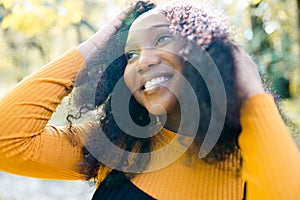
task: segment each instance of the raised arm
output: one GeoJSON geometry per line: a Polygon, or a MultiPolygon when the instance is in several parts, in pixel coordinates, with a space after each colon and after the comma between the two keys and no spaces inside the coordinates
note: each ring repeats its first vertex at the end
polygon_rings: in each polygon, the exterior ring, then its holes
{"type": "Polygon", "coordinates": [[[300,199],[300,155],[296,145],[293,140],[279,113],[272,97],[265,93],[262,86],[257,67],[244,50],[238,48],[235,52],[235,68],[238,91],[243,103],[241,111],[241,118],[242,132],[239,138],[239,144],[241,148],[244,162],[243,177],[246,182],[246,200],[269,199],[275,200],[290,199],[300,199]]]}
{"type": "Polygon", "coordinates": [[[74,50],[68,52],[29,76],[22,81],[17,85],[5,96],[0,101],[0,170],[21,175],[49,179],[82,179],[85,177],[80,174],[78,165],[82,158],[82,143],[81,138],[84,138],[90,127],[89,125],[75,126],[71,129],[72,137],[70,141],[70,130],[66,127],[56,127],[47,125],[48,122],[56,108],[61,102],[63,98],[71,92],[75,80],[80,70],[84,68],[89,56],[103,48],[109,38],[113,36],[116,31],[121,25],[123,20],[132,8],[130,7],[123,12],[104,28],[74,50]]]}
{"type": "Polygon", "coordinates": [[[66,130],[51,126],[46,126],[57,106],[66,95],[71,91],[73,83],[77,73],[83,64],[84,60],[78,51],[74,50],[65,54],[60,58],[42,68],[22,81],[16,86],[5,96],[0,101],[0,164],[0,169],[8,172],[26,176],[30,176],[43,178],[66,179],[77,179],[81,177],[78,172],[77,165],[81,158],[81,145],[72,145],[68,138],[67,128],[66,130]]]}

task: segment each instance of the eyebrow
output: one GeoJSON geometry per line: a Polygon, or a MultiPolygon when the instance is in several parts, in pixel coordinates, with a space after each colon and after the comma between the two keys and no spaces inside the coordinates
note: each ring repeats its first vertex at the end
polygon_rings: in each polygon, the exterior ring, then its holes
{"type": "Polygon", "coordinates": [[[149,28],[157,28],[164,27],[168,27],[171,25],[169,24],[156,24],[158,25],[154,25],[149,28]]]}
{"type": "MultiPolygon", "coordinates": [[[[171,25],[169,24],[158,24],[156,25],[151,26],[148,28],[159,28],[168,27],[171,25]]],[[[125,45],[125,50],[127,46],[134,46],[134,43],[130,42],[127,42],[125,45]]]]}

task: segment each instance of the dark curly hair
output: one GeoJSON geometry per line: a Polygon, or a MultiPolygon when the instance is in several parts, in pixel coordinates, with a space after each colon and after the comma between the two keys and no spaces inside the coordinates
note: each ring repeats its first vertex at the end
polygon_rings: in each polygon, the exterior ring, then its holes
{"type": "MultiPolygon", "coordinates": [[[[78,75],[77,84],[81,84],[81,82],[89,82],[86,86],[80,88],[74,93],[73,98],[76,105],[77,102],[80,107],[80,111],[84,113],[101,105],[101,112],[103,116],[100,119],[101,128],[109,140],[119,147],[131,152],[150,152],[150,138],[140,139],[135,138],[123,132],[117,125],[112,114],[111,103],[111,94],[118,80],[123,76],[126,64],[127,64],[127,59],[124,53],[124,49],[129,29],[134,20],[142,14],[154,8],[156,5],[150,2],[139,1],[135,3],[135,7],[123,22],[122,25],[115,34],[115,38],[107,43],[106,47],[87,63],[87,70],[78,75]],[[90,99],[85,98],[95,91],[89,91],[93,87],[88,79],[97,79],[95,78],[87,78],[98,72],[93,70],[99,66],[103,65],[103,63],[111,63],[107,66],[102,66],[105,70],[101,71],[99,75],[99,80],[96,87],[96,92],[94,102],[90,99]]],[[[100,166],[104,165],[96,159],[86,147],[83,147],[84,160],[80,164],[81,173],[85,175],[87,180],[93,179],[97,178],[98,171],[100,166]]],[[[134,98],[131,98],[129,107],[131,116],[135,123],[141,126],[148,124],[150,120],[148,112],[141,105],[136,102],[134,98]]],[[[93,138],[93,133],[89,133],[88,146],[101,146],[101,141],[98,141],[93,138]]],[[[115,162],[119,162],[120,167],[128,165],[128,159],[121,157],[115,162]]],[[[137,160],[136,163],[140,166],[144,166],[145,169],[150,158],[146,160],[137,160]]],[[[76,117],[69,115],[68,121],[71,121],[71,118],[79,118],[80,116],[76,117]]],[[[94,130],[96,136],[98,130],[94,130]]]]}
{"type": "MultiPolygon", "coordinates": [[[[100,108],[102,115],[99,119],[100,127],[111,142],[123,149],[132,152],[151,152],[152,138],[136,138],[125,133],[119,128],[114,119],[111,106],[111,94],[118,80],[123,76],[127,61],[126,56],[120,51],[124,51],[125,44],[129,28],[135,19],[139,16],[155,7],[154,3],[140,1],[136,3],[135,8],[124,21],[121,27],[117,32],[114,41],[109,41],[106,47],[93,59],[87,65],[89,70],[102,63],[108,63],[109,55],[120,55],[104,70],[100,73],[96,88],[96,92],[94,101],[85,98],[86,104],[80,104],[82,109],[93,110],[95,106],[100,108]]],[[[234,67],[232,50],[236,48],[234,42],[228,38],[223,36],[213,38],[210,44],[205,50],[212,59],[217,67],[223,80],[226,96],[226,101],[227,107],[224,125],[221,135],[217,143],[213,149],[203,160],[209,163],[214,163],[226,160],[231,155],[236,155],[238,160],[240,157],[237,139],[241,131],[239,112],[241,103],[237,97],[234,79],[233,68],[234,67]]],[[[196,70],[190,62],[186,61],[183,74],[190,83],[197,96],[200,111],[201,112],[198,131],[196,138],[202,141],[209,126],[212,106],[208,88],[202,76],[196,70]]],[[[92,155],[88,148],[83,147],[84,160],[80,163],[81,173],[85,175],[87,180],[96,179],[100,167],[105,165],[92,155]]],[[[134,122],[140,126],[146,126],[150,121],[150,113],[143,107],[132,97],[129,103],[130,114],[134,122]]],[[[142,166],[145,170],[151,158],[135,159],[133,164],[125,155],[121,155],[116,161],[120,166],[135,165],[142,166]]],[[[203,51],[194,42],[189,40],[185,41],[190,44],[191,49],[188,55],[188,60],[198,63],[203,62],[199,57],[199,51],[203,51]]],[[[93,134],[97,135],[97,129],[89,137],[87,144],[91,146],[98,146],[104,148],[105,144],[99,144],[99,141],[93,140],[93,134]]],[[[83,87],[83,90],[76,91],[79,96],[84,97],[88,96],[88,87],[83,87]]],[[[78,83],[81,77],[79,74],[78,83]]],[[[129,177],[135,174],[128,174],[129,177]]]]}

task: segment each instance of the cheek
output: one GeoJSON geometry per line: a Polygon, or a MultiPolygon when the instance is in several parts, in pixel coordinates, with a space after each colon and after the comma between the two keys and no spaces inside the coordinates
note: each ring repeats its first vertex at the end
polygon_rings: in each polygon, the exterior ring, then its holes
{"type": "Polygon", "coordinates": [[[129,69],[131,68],[126,67],[124,73],[124,80],[126,85],[129,89],[132,93],[133,91],[135,86],[134,85],[134,74],[132,70],[129,69]]]}
{"type": "Polygon", "coordinates": [[[137,83],[135,70],[131,70],[133,69],[130,67],[126,67],[124,73],[124,80],[126,85],[133,95],[136,100],[142,105],[143,105],[143,101],[141,96],[138,92],[139,87],[137,83]]]}

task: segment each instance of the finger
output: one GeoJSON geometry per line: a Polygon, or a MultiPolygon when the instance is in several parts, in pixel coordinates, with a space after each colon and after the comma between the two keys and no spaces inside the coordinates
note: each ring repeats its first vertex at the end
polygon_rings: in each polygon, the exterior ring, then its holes
{"type": "Polygon", "coordinates": [[[135,4],[133,4],[131,5],[120,12],[120,15],[119,13],[115,19],[117,19],[121,21],[123,21],[128,15],[129,14],[134,10],[135,6],[135,4]]]}
{"type": "Polygon", "coordinates": [[[247,63],[248,63],[248,65],[252,68],[252,72],[253,71],[255,76],[259,79],[260,79],[260,75],[258,70],[258,66],[257,65],[250,56],[243,48],[239,47],[239,51],[241,55],[240,54],[240,59],[244,59],[244,62],[247,63]]]}
{"type": "Polygon", "coordinates": [[[256,63],[252,60],[248,53],[241,47],[237,46],[237,47],[233,49],[234,63],[234,70],[237,89],[238,95],[240,98],[242,102],[252,96],[259,93],[263,93],[264,91],[261,80],[256,63]]]}
{"type": "Polygon", "coordinates": [[[114,29],[119,29],[121,27],[123,20],[125,20],[128,15],[129,14],[133,11],[134,7],[135,6],[129,6],[129,7],[125,9],[112,20],[109,24],[110,26],[111,24],[114,29]]]}
{"type": "Polygon", "coordinates": [[[134,8],[133,4],[125,9],[116,17],[102,29],[98,31],[98,33],[101,32],[102,34],[102,38],[105,40],[109,38],[112,35],[121,27],[122,23],[122,22],[127,16],[134,8]],[[103,31],[104,29],[104,33],[103,31]]]}
{"type": "MultiPolygon", "coordinates": [[[[249,64],[247,65],[252,67],[250,68],[254,68],[257,69],[257,65],[256,64],[246,51],[240,46],[236,46],[238,47],[234,48],[233,52],[234,56],[234,60],[236,64],[249,64]]],[[[239,65],[236,67],[240,67],[239,65]]]]}

